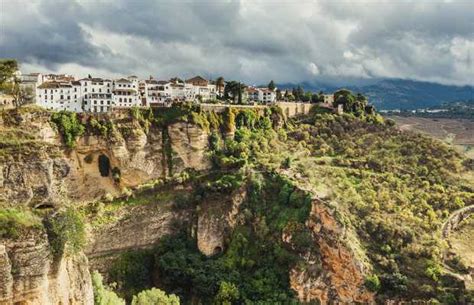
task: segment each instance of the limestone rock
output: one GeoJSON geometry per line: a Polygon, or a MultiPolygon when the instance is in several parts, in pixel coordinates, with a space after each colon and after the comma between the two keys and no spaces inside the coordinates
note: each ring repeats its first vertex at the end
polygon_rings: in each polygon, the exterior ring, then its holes
{"type": "Polygon", "coordinates": [[[338,223],[330,209],[318,200],[313,200],[311,213],[306,225],[313,233],[313,238],[319,249],[319,256],[316,260],[305,258],[305,266],[301,268],[296,267],[290,271],[290,285],[292,289],[296,291],[299,300],[303,302],[317,301],[321,304],[352,304],[357,303],[370,304],[374,303],[374,295],[364,287],[364,274],[360,264],[357,261],[353,252],[341,239],[344,234],[344,228],[338,223]]]}
{"type": "Polygon", "coordinates": [[[197,245],[199,250],[206,256],[212,256],[225,250],[225,241],[236,224],[240,206],[246,198],[246,188],[243,186],[235,191],[226,198],[221,196],[210,198],[206,198],[200,206],[198,213],[197,234],[197,245]]]}
{"type": "Polygon", "coordinates": [[[50,252],[46,234],[34,230],[17,240],[1,240],[0,249],[0,304],[33,304],[37,305],[62,304],[94,304],[91,280],[88,268],[88,260],[82,253],[72,256],[65,256],[57,258],[53,258],[50,252]]]}

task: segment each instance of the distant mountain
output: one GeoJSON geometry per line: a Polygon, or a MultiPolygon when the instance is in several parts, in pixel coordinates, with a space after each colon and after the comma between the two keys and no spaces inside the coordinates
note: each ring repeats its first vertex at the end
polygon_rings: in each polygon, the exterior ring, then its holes
{"type": "MultiPolygon", "coordinates": [[[[350,86],[352,85],[338,87],[321,83],[310,83],[308,82],[299,84],[305,89],[317,92],[321,90],[325,92],[332,92],[341,87],[344,87],[356,92],[360,92],[369,97],[369,101],[379,109],[414,109],[431,107],[439,105],[445,102],[474,99],[474,86],[457,86],[445,85],[434,83],[409,80],[393,79],[385,79],[368,85],[350,86]]],[[[297,84],[281,84],[280,88],[289,88],[299,85],[297,84]]]]}

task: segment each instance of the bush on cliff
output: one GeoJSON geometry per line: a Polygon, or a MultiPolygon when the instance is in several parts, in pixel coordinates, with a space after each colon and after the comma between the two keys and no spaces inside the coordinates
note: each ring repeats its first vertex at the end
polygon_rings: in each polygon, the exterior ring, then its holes
{"type": "Polygon", "coordinates": [[[150,288],[152,289],[142,291],[137,295],[133,297],[131,304],[134,305],[179,305],[180,303],[179,298],[175,295],[172,294],[168,296],[165,292],[159,289],[155,288],[150,288]]]}
{"type": "Polygon", "coordinates": [[[101,274],[96,271],[92,272],[92,281],[94,296],[94,305],[125,305],[125,300],[118,297],[116,293],[109,288],[104,286],[103,282],[103,278],[101,274]]]}
{"type": "Polygon", "coordinates": [[[5,209],[0,209],[0,238],[9,238],[14,239],[20,237],[20,235],[28,229],[41,228],[41,222],[40,218],[32,213],[31,211],[13,208],[9,208],[5,209]]]}
{"type": "Polygon", "coordinates": [[[45,226],[47,230],[52,253],[58,256],[62,255],[65,251],[74,254],[80,251],[85,244],[86,240],[84,217],[82,213],[73,207],[67,207],[67,208],[57,213],[46,220],[45,226]]]}
{"type": "Polygon", "coordinates": [[[82,124],[78,118],[76,113],[65,111],[60,112],[52,113],[51,120],[57,127],[61,135],[66,146],[70,148],[74,147],[76,139],[81,136],[85,132],[85,128],[82,124]]]}

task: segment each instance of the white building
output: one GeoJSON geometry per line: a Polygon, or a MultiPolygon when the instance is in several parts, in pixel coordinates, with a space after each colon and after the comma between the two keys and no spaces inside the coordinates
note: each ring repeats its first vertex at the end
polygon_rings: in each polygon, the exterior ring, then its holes
{"type": "Polygon", "coordinates": [[[110,110],[113,105],[113,100],[112,96],[113,84],[111,80],[107,79],[97,78],[92,78],[90,77],[79,80],[80,87],[78,90],[78,92],[82,98],[83,106],[83,110],[87,112],[106,112],[110,110]]]}
{"type": "MultiPolygon", "coordinates": [[[[101,113],[111,111],[114,107],[125,108],[140,106],[146,107],[153,106],[167,106],[176,101],[205,101],[215,99],[217,95],[216,85],[199,76],[184,81],[178,78],[173,78],[168,81],[159,81],[152,79],[141,81],[135,76],[114,80],[89,77],[75,81],[72,76],[51,74],[47,75],[32,74],[25,78],[25,83],[35,83],[36,89],[36,103],[48,109],[60,111],[65,110],[77,112],[88,112],[101,113]]],[[[271,99],[263,90],[255,99],[268,103],[271,99]]]]}
{"type": "Polygon", "coordinates": [[[263,104],[267,104],[272,103],[276,101],[276,94],[275,90],[271,90],[267,88],[261,88],[249,87],[246,89],[248,96],[248,100],[251,101],[258,102],[263,104]]]}
{"type": "Polygon", "coordinates": [[[207,80],[200,76],[196,76],[192,78],[187,80],[186,81],[186,85],[189,89],[188,88],[188,93],[187,100],[199,100],[203,101],[212,100],[216,99],[217,93],[217,89],[216,85],[207,80]]]}
{"type": "Polygon", "coordinates": [[[66,83],[54,81],[46,82],[38,86],[36,92],[36,103],[41,106],[47,109],[60,111],[65,110],[75,112],[82,112],[83,110],[82,106],[81,85],[79,82],[72,82],[66,83]]]}
{"type": "Polygon", "coordinates": [[[43,82],[43,78],[42,74],[38,73],[31,73],[27,74],[21,74],[20,77],[20,88],[25,91],[24,92],[28,93],[26,98],[28,103],[35,103],[36,99],[36,88],[43,82]]]}
{"type": "Polygon", "coordinates": [[[323,94],[323,100],[324,104],[328,104],[332,105],[334,102],[334,94],[323,94]]]}
{"type": "Polygon", "coordinates": [[[138,79],[134,76],[127,79],[123,78],[113,81],[113,103],[115,107],[128,107],[141,106],[141,102],[139,94],[139,88],[138,79]]]}

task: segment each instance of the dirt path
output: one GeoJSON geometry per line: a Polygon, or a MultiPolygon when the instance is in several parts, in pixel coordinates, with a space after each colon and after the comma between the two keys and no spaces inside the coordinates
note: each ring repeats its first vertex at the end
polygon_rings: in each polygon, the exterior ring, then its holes
{"type": "Polygon", "coordinates": [[[460,274],[455,271],[445,263],[448,255],[448,252],[452,247],[449,237],[452,231],[456,229],[463,220],[467,219],[470,215],[474,213],[474,204],[454,211],[442,225],[442,238],[448,243],[448,248],[445,252],[443,256],[443,262],[444,272],[460,280],[464,281],[466,289],[474,289],[474,285],[473,276],[474,276],[472,267],[469,269],[471,270],[469,274],[460,274]]]}

